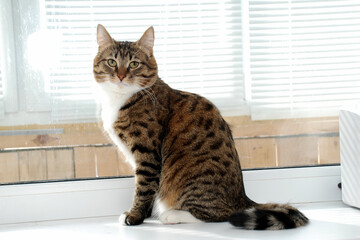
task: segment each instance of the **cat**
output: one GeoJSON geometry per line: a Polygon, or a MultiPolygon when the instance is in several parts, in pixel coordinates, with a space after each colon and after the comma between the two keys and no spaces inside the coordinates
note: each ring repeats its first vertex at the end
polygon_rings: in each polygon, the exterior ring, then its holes
{"type": "Polygon", "coordinates": [[[205,98],[195,94],[173,89],[159,78],[157,64],[153,54],[154,38],[154,27],[148,28],[137,42],[115,41],[101,24],[97,26],[97,34],[98,52],[94,60],[94,76],[101,93],[102,119],[104,128],[112,140],[124,154],[127,160],[135,170],[135,179],[136,183],[134,201],[131,209],[120,216],[119,221],[124,225],[137,225],[143,223],[144,219],[150,216],[155,203],[158,205],[160,221],[164,224],[205,222],[221,222],[228,221],[232,224],[247,229],[285,229],[298,227],[306,224],[308,220],[300,211],[288,205],[278,204],[258,204],[248,198],[245,192],[239,159],[230,128],[220,114],[215,105],[205,98]]]}

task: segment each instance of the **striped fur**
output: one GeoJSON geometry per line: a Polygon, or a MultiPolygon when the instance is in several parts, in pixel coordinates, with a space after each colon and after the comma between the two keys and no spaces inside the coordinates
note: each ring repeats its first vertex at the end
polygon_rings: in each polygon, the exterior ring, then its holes
{"type": "Polygon", "coordinates": [[[185,222],[196,222],[196,219],[206,222],[220,222],[229,220],[235,225],[250,229],[279,229],[304,225],[306,221],[302,214],[290,206],[270,205],[258,205],[248,198],[245,193],[239,159],[230,129],[217,108],[208,100],[198,95],[173,89],[158,77],[157,66],[153,53],[154,35],[153,28],[149,28],[137,42],[119,42],[112,39],[103,26],[99,25],[98,30],[99,51],[94,60],[94,75],[102,95],[102,117],[105,130],[135,168],[136,189],[132,208],[121,217],[122,224],[131,225],[141,224],[146,217],[150,216],[156,198],[164,207],[165,211],[160,217],[164,223],[185,222]]]}
{"type": "Polygon", "coordinates": [[[250,230],[272,230],[289,229],[299,227],[304,225],[308,223],[308,219],[301,212],[295,208],[288,205],[274,204],[260,204],[253,207],[249,208],[245,210],[235,212],[230,216],[229,221],[232,225],[244,228],[250,230]]]}

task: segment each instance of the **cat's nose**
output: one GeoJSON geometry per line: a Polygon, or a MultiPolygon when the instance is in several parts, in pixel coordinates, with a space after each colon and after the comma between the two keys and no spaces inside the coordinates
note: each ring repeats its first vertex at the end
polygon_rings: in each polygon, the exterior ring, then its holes
{"type": "Polygon", "coordinates": [[[119,79],[122,81],[126,76],[127,75],[118,75],[119,79]]]}
{"type": "Polygon", "coordinates": [[[118,70],[117,68],[117,75],[119,78],[121,82],[126,76],[127,74],[127,71],[125,67],[121,66],[120,66],[118,70]]]}

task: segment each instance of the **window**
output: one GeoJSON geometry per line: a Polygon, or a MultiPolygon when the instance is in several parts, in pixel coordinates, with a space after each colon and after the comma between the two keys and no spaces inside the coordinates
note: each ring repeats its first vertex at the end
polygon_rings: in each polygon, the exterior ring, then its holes
{"type": "Polygon", "coordinates": [[[359,99],[360,81],[359,77],[360,33],[360,3],[353,1],[328,0],[308,1],[212,0],[156,1],[78,1],[40,0],[18,1],[2,0],[0,4],[1,8],[0,67],[0,183],[117,176],[132,174],[132,170],[123,162],[123,158],[102,131],[93,89],[92,62],[97,50],[96,37],[96,25],[101,22],[117,40],[137,40],[150,24],[155,26],[155,54],[159,67],[159,76],[173,87],[201,94],[214,102],[222,112],[231,126],[243,168],[280,167],[339,163],[338,111],[340,106],[359,99]]]}
{"type": "Polygon", "coordinates": [[[91,68],[93,59],[97,49],[96,38],[96,27],[99,22],[107,27],[112,36],[119,40],[129,40],[136,41],[151,24],[155,26],[155,32],[156,36],[155,47],[156,58],[159,65],[159,75],[168,83],[175,88],[198,93],[210,98],[223,110],[241,110],[243,102],[241,25],[241,5],[239,1],[156,1],[115,2],[111,1],[62,1],[46,0],[44,11],[44,24],[46,31],[58,33],[56,44],[60,49],[56,63],[49,76],[49,89],[52,99],[52,116],[55,121],[66,121],[93,120],[96,112],[94,99],[90,85],[93,80],[91,68]]]}
{"type": "Polygon", "coordinates": [[[251,82],[251,115],[253,119],[267,119],[309,117],[337,116],[341,106],[360,100],[360,63],[359,59],[360,53],[360,3],[356,1],[304,1],[300,0],[280,1],[265,1],[251,0],[249,4],[250,62],[251,82]]]}

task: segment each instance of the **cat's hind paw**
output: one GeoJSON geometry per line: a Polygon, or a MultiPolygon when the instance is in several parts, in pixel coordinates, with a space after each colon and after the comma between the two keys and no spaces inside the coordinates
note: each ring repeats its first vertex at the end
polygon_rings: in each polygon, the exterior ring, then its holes
{"type": "Polygon", "coordinates": [[[170,224],[189,223],[198,223],[202,222],[202,221],[196,218],[190,213],[188,211],[178,210],[167,210],[161,214],[159,218],[162,223],[165,224],[170,224]]]}

